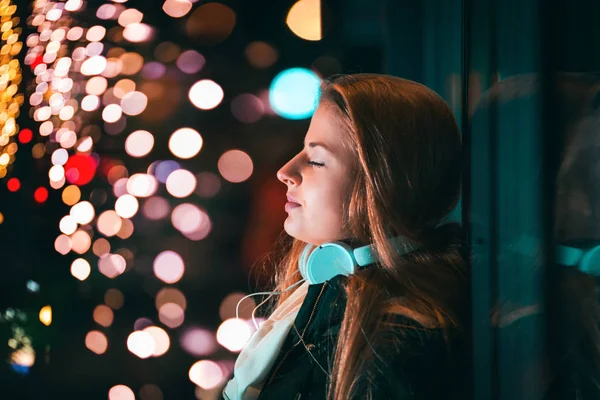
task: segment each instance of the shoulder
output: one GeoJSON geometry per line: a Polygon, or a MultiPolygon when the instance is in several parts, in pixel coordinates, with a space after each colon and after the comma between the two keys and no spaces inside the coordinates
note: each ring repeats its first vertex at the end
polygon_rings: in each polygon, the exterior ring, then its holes
{"type": "Polygon", "coordinates": [[[372,348],[373,356],[361,375],[355,398],[366,398],[370,389],[373,398],[426,399],[469,399],[468,390],[470,379],[469,355],[460,344],[461,335],[455,332],[446,332],[440,328],[428,328],[411,318],[401,315],[394,315],[389,322],[379,333],[379,342],[372,348]]]}

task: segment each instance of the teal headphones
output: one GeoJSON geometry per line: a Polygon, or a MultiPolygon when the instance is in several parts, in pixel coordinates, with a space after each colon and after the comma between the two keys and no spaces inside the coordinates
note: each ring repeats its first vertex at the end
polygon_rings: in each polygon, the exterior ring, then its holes
{"type": "Polygon", "coordinates": [[[580,248],[561,245],[558,245],[556,253],[556,260],[559,264],[576,267],[582,272],[593,275],[600,275],[600,245],[580,248]]]}
{"type": "MultiPolygon", "coordinates": [[[[600,276],[600,244],[589,244],[583,245],[557,245],[556,248],[554,262],[565,266],[577,268],[582,272],[592,275],[600,276]]],[[[521,255],[529,256],[539,249],[541,244],[541,239],[528,235],[522,235],[518,241],[509,245],[508,250],[521,255]]]]}
{"type": "MultiPolygon", "coordinates": [[[[366,266],[377,262],[376,258],[373,254],[373,249],[371,245],[364,246],[354,249],[348,244],[343,241],[335,241],[322,244],[316,247],[308,243],[304,248],[299,259],[299,269],[303,278],[311,284],[315,284],[322,283],[340,274],[347,276],[352,274],[360,267],[366,266]]],[[[420,245],[401,236],[388,239],[400,256],[419,249],[420,245]]]]}

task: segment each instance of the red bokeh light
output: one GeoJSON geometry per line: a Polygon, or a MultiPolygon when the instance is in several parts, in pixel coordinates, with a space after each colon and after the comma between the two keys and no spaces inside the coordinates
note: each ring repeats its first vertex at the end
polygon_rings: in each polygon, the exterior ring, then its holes
{"type": "Polygon", "coordinates": [[[7,185],[8,190],[12,192],[15,192],[19,190],[21,186],[20,180],[16,178],[12,178],[8,180],[7,185]]]}
{"type": "Polygon", "coordinates": [[[24,144],[29,143],[33,138],[33,133],[30,129],[24,128],[26,129],[23,129],[19,132],[18,137],[19,141],[24,144]]]}
{"type": "Polygon", "coordinates": [[[48,191],[47,189],[43,187],[39,187],[39,188],[35,190],[34,195],[35,201],[39,202],[37,203],[42,203],[46,201],[48,198],[48,191]]]}
{"type": "Polygon", "coordinates": [[[90,182],[96,174],[97,164],[93,157],[89,155],[79,154],[70,156],[64,167],[65,169],[65,177],[71,184],[80,185],[84,185],[90,182]]]}

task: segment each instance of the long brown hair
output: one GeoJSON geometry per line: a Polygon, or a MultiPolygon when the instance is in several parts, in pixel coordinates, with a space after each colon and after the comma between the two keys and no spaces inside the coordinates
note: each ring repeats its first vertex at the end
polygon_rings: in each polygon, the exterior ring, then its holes
{"type": "MultiPolygon", "coordinates": [[[[443,328],[445,332],[459,330],[468,322],[469,280],[470,274],[464,259],[463,244],[455,225],[436,226],[456,206],[460,193],[461,159],[461,142],[459,130],[452,112],[440,96],[421,84],[396,77],[370,74],[336,76],[324,84],[320,102],[334,106],[347,126],[345,142],[349,143],[356,155],[356,173],[348,207],[343,211],[349,233],[360,242],[372,244],[380,262],[349,276],[344,288],[347,298],[344,318],[340,329],[328,391],[328,399],[349,399],[358,384],[358,378],[372,359],[383,329],[392,328],[389,317],[398,314],[411,318],[424,327],[443,328]],[[386,239],[399,234],[424,245],[421,250],[399,257],[386,239]]],[[[276,290],[281,291],[300,280],[297,262],[305,243],[294,239],[285,247],[274,276],[276,290]]],[[[275,306],[281,304],[291,293],[282,293],[275,306]]]]}

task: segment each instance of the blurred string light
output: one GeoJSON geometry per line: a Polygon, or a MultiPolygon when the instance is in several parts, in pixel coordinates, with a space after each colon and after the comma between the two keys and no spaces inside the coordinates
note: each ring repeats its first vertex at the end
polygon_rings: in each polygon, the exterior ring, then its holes
{"type": "MultiPolygon", "coordinates": [[[[19,129],[16,120],[19,115],[20,106],[24,103],[24,95],[18,92],[22,77],[22,71],[18,57],[23,47],[23,43],[19,40],[22,33],[22,28],[18,26],[20,20],[15,14],[18,6],[9,0],[0,0],[0,94],[0,178],[7,176],[7,169],[14,161],[18,146],[15,139],[19,129]]],[[[27,129],[21,136],[21,143],[28,142],[27,129]]]]}
{"type": "Polygon", "coordinates": [[[52,309],[50,305],[42,307],[42,308],[39,313],[39,319],[44,325],[49,326],[52,322],[52,309]]]}
{"type": "Polygon", "coordinates": [[[321,0],[299,0],[290,9],[286,18],[286,22],[291,31],[299,37],[306,40],[313,41],[318,41],[322,39],[321,8],[321,0]]]}
{"type": "Polygon", "coordinates": [[[18,309],[10,308],[0,312],[0,324],[6,324],[10,326],[11,336],[8,340],[9,354],[9,362],[13,370],[21,374],[25,374],[29,372],[29,368],[35,363],[36,354],[33,348],[31,337],[26,332],[23,326],[27,321],[27,314],[18,309]]]}
{"type": "Polygon", "coordinates": [[[313,71],[303,68],[292,68],[283,71],[276,75],[272,82],[270,87],[269,98],[270,105],[277,114],[285,118],[295,120],[310,118],[316,109],[320,95],[320,91],[321,79],[313,71]]]}
{"type": "MultiPolygon", "coordinates": [[[[185,238],[195,241],[204,240],[212,232],[213,223],[206,209],[196,203],[196,196],[207,199],[217,195],[224,183],[241,183],[251,178],[254,168],[252,157],[242,149],[227,149],[220,154],[214,172],[190,170],[187,160],[202,156],[204,138],[200,130],[185,126],[171,128],[168,147],[173,159],[150,160],[159,141],[152,127],[169,119],[184,101],[207,113],[222,105],[227,91],[215,80],[189,78],[192,83],[187,86],[172,74],[195,75],[211,62],[195,50],[187,50],[172,42],[154,43],[151,56],[136,54],[131,44],[154,41],[156,29],[144,23],[144,15],[124,1],[106,2],[94,10],[98,23],[85,28],[78,25],[77,13],[92,4],[79,1],[55,2],[36,0],[28,23],[38,30],[27,38],[28,52],[24,61],[36,75],[29,98],[33,119],[40,123],[36,134],[41,142],[32,147],[32,155],[38,159],[48,155],[52,165],[48,172],[51,187],[60,191],[63,202],[71,207],[59,225],[60,233],[53,244],[60,254],[78,254],[69,267],[73,278],[83,281],[93,275],[114,280],[131,268],[134,257],[136,270],[139,255],[120,244],[135,231],[134,221],[144,218],[145,222],[170,224],[185,238]],[[95,154],[97,141],[121,135],[125,151],[129,157],[149,160],[146,168],[131,171],[126,159],[120,160],[95,154]],[[99,176],[111,186],[87,192],[81,189],[99,176]],[[132,117],[140,130],[127,130],[128,122],[132,117]]],[[[127,338],[127,347],[132,354],[143,359],[162,356],[168,351],[186,317],[187,301],[183,291],[168,286],[182,281],[188,265],[181,254],[171,249],[162,249],[148,256],[148,270],[164,287],[147,291],[155,297],[155,316],[138,318],[127,338]]],[[[310,117],[318,98],[319,79],[310,70],[294,69],[279,74],[268,91],[231,95],[231,114],[242,123],[252,124],[274,111],[285,118],[298,119],[310,117]],[[296,87],[288,81],[300,81],[296,87]]],[[[173,18],[181,18],[185,33],[198,44],[214,45],[225,41],[235,29],[236,15],[230,7],[219,3],[194,4],[185,0],[165,0],[162,11],[173,18]]],[[[220,345],[233,352],[241,351],[254,329],[243,312],[241,320],[233,318],[232,299],[226,298],[219,310],[223,321],[216,332],[202,327],[183,328],[178,342],[184,350],[197,357],[209,357],[217,352],[220,345]]],[[[218,362],[201,360],[190,368],[190,378],[199,388],[210,389],[219,385],[230,371],[218,362]]],[[[113,326],[116,311],[124,305],[124,296],[117,288],[106,290],[103,304],[97,304],[90,315],[100,328],[113,326]]],[[[250,42],[245,51],[248,62],[256,68],[268,68],[278,61],[277,49],[265,42],[250,42]]],[[[109,345],[108,337],[99,330],[91,330],[85,337],[85,347],[97,355],[105,354],[109,345]]],[[[132,389],[117,384],[109,392],[109,399],[135,398],[132,389]]]]}

